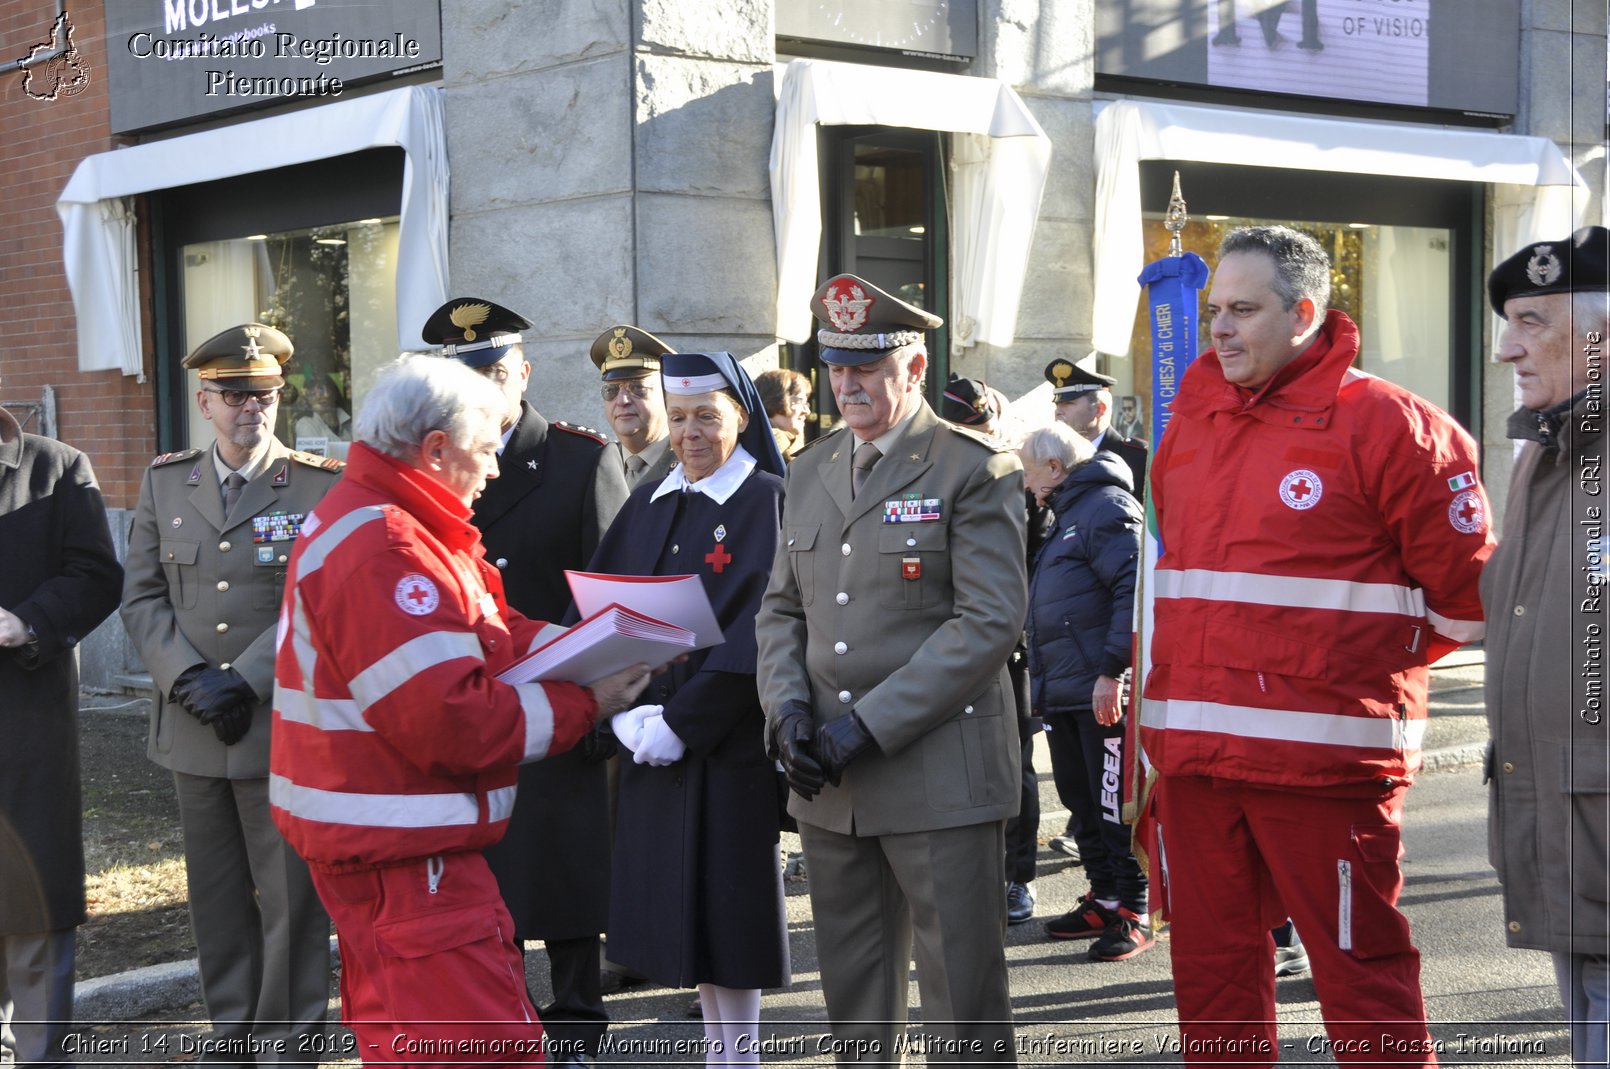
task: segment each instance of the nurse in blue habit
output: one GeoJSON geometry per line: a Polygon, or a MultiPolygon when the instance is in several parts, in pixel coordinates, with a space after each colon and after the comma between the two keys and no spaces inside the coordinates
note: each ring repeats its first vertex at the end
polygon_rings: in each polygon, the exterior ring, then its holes
{"type": "Polygon", "coordinates": [[[754,620],[769,577],[778,538],[784,471],[761,400],[749,376],[729,353],[666,353],[660,366],[672,449],[679,463],[663,481],[638,487],[616,518],[593,557],[592,571],[627,575],[699,575],[723,630],[724,642],[667,668],[642,693],[646,704],[615,716],[611,729],[633,760],[621,764],[608,939],[611,960],[668,986],[698,987],[708,1047],[707,1065],[756,1063],[760,989],[788,985],[789,961],[779,856],[779,805],[775,765],[764,753],[764,717],[757,692],[754,620]]]}

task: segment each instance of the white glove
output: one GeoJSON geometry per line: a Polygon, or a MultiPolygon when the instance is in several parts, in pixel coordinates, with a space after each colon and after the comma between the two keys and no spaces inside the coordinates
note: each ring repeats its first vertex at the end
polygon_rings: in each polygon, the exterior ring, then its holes
{"type": "Polygon", "coordinates": [[[643,726],[640,744],[635,750],[634,763],[659,767],[669,765],[682,758],[686,750],[685,745],[665,723],[662,715],[655,714],[648,717],[643,726]]]}
{"type": "Polygon", "coordinates": [[[610,723],[612,733],[620,743],[635,753],[643,741],[645,720],[652,716],[657,716],[663,712],[663,705],[641,705],[614,715],[610,723]]]}

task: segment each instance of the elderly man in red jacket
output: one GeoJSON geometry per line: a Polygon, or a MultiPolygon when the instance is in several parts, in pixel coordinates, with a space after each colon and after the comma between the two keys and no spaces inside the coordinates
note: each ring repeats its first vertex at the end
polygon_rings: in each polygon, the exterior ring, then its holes
{"type": "Polygon", "coordinates": [[[512,922],[481,850],[501,838],[513,807],[518,764],[568,750],[602,717],[625,709],[648,681],[648,665],[633,666],[586,687],[571,683],[506,684],[495,677],[559,628],[525,618],[507,606],[498,570],[485,559],[470,507],[496,469],[505,400],[493,384],[458,362],[406,356],[382,372],[360,411],[345,476],[309,516],[292,559],[278,637],[270,795],[275,822],[308,866],[341,940],[343,1013],[365,1058],[436,1064],[542,1062],[542,1030],[527,993],[512,922]]]}
{"type": "Polygon", "coordinates": [[[1359,332],[1345,313],[1328,311],[1330,260],[1313,238],[1284,227],[1253,227],[1232,232],[1222,244],[1207,306],[1214,345],[1186,373],[1152,470],[1152,489],[1163,550],[1153,580],[1155,616],[1141,740],[1160,777],[1156,794],[1178,1008],[1187,1063],[1276,1061],[1271,928],[1290,914],[1308,947],[1316,989],[1336,1060],[1435,1064],[1419,983],[1419,956],[1397,902],[1402,804],[1421,759],[1430,663],[1483,632],[1477,581],[1492,545],[1474,441],[1447,414],[1402,388],[1355,369],[1359,332]]]}

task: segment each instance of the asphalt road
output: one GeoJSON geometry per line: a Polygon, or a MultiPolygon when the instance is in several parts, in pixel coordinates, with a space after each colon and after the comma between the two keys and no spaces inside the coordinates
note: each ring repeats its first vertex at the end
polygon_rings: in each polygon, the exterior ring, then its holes
{"type": "MultiPolygon", "coordinates": [[[[1407,804],[1403,904],[1423,956],[1422,981],[1442,1064],[1568,1065],[1568,1047],[1548,957],[1504,947],[1498,886],[1486,861],[1485,793],[1474,758],[1485,738],[1478,665],[1449,667],[1437,673],[1428,745],[1450,758],[1420,779],[1407,804]]],[[[1125,963],[1092,963],[1084,957],[1084,946],[1046,939],[1040,922],[1070,907],[1087,888],[1079,868],[1061,856],[1042,849],[1036,920],[1009,929],[1007,940],[1021,1063],[1047,1065],[1178,1064],[1167,935],[1152,950],[1125,963]]],[[[766,1064],[828,1065],[831,1051],[816,964],[810,904],[802,882],[790,881],[788,900],[794,982],[790,990],[765,994],[758,1047],[766,1064]]],[[[692,993],[642,986],[609,998],[611,1046],[599,1064],[703,1064],[701,1022],[686,1016],[692,993]]],[[[200,1010],[193,1006],[147,1007],[137,1019],[103,1022],[92,1033],[100,1050],[80,1050],[79,1064],[130,1064],[193,1059],[205,1027],[169,1022],[200,1010]]],[[[1284,978],[1278,985],[1282,1063],[1332,1065],[1309,977],[1284,978]]],[[[1053,792],[1041,745],[1042,837],[1057,833],[1064,816],[1053,792]]],[[[530,977],[539,1006],[546,995],[546,958],[533,953],[530,977]]],[[[911,983],[913,1034],[921,1033],[916,982],[911,983]]],[[[350,1051],[345,1032],[333,1044],[337,1052],[350,1051]]]]}

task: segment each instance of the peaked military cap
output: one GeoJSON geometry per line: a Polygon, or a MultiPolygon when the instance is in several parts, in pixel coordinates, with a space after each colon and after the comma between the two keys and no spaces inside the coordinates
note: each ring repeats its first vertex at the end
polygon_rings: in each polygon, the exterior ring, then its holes
{"type": "Polygon", "coordinates": [[[589,352],[591,360],[599,369],[604,380],[639,378],[660,370],[662,356],[676,352],[669,345],[648,331],[629,324],[617,324],[605,330],[593,343],[589,352]]]}
{"type": "MultiPolygon", "coordinates": [[[[1059,358],[1048,365],[1044,372],[1046,380],[1053,385],[1053,399],[1058,402],[1073,400],[1087,393],[1110,388],[1117,380],[1096,372],[1085,370],[1066,358],[1059,358]]],[[[1092,359],[1096,354],[1092,351],[1086,359],[1092,359]]]]}
{"type": "Polygon", "coordinates": [[[522,343],[521,331],[533,326],[528,320],[516,313],[495,303],[475,297],[449,299],[430,316],[422,329],[422,337],[429,345],[442,347],[443,355],[456,358],[471,368],[486,367],[502,359],[514,347],[522,343]]]}
{"type": "Polygon", "coordinates": [[[939,316],[901,300],[853,274],[841,274],[827,281],[811,298],[811,309],[816,318],[826,325],[819,329],[820,357],[825,363],[852,366],[874,363],[898,349],[924,340],[924,332],[941,326],[944,322],[939,316]]]}
{"type": "Polygon", "coordinates": [[[1527,246],[1498,265],[1488,279],[1488,293],[1495,312],[1505,318],[1504,306],[1508,299],[1583,291],[1604,291],[1610,284],[1610,232],[1601,226],[1589,226],[1578,230],[1568,238],[1554,241],[1537,242],[1527,246]]]}
{"type": "Polygon", "coordinates": [[[202,380],[215,381],[232,387],[246,383],[258,388],[278,388],[284,385],[281,367],[294,354],[294,345],[284,333],[266,324],[251,322],[226,329],[197,346],[182,362],[183,368],[196,370],[202,380]]]}
{"type": "Polygon", "coordinates": [[[940,415],[949,422],[967,426],[981,426],[989,422],[994,414],[990,407],[988,390],[984,383],[978,380],[953,375],[942,394],[940,401],[940,415]]]}

